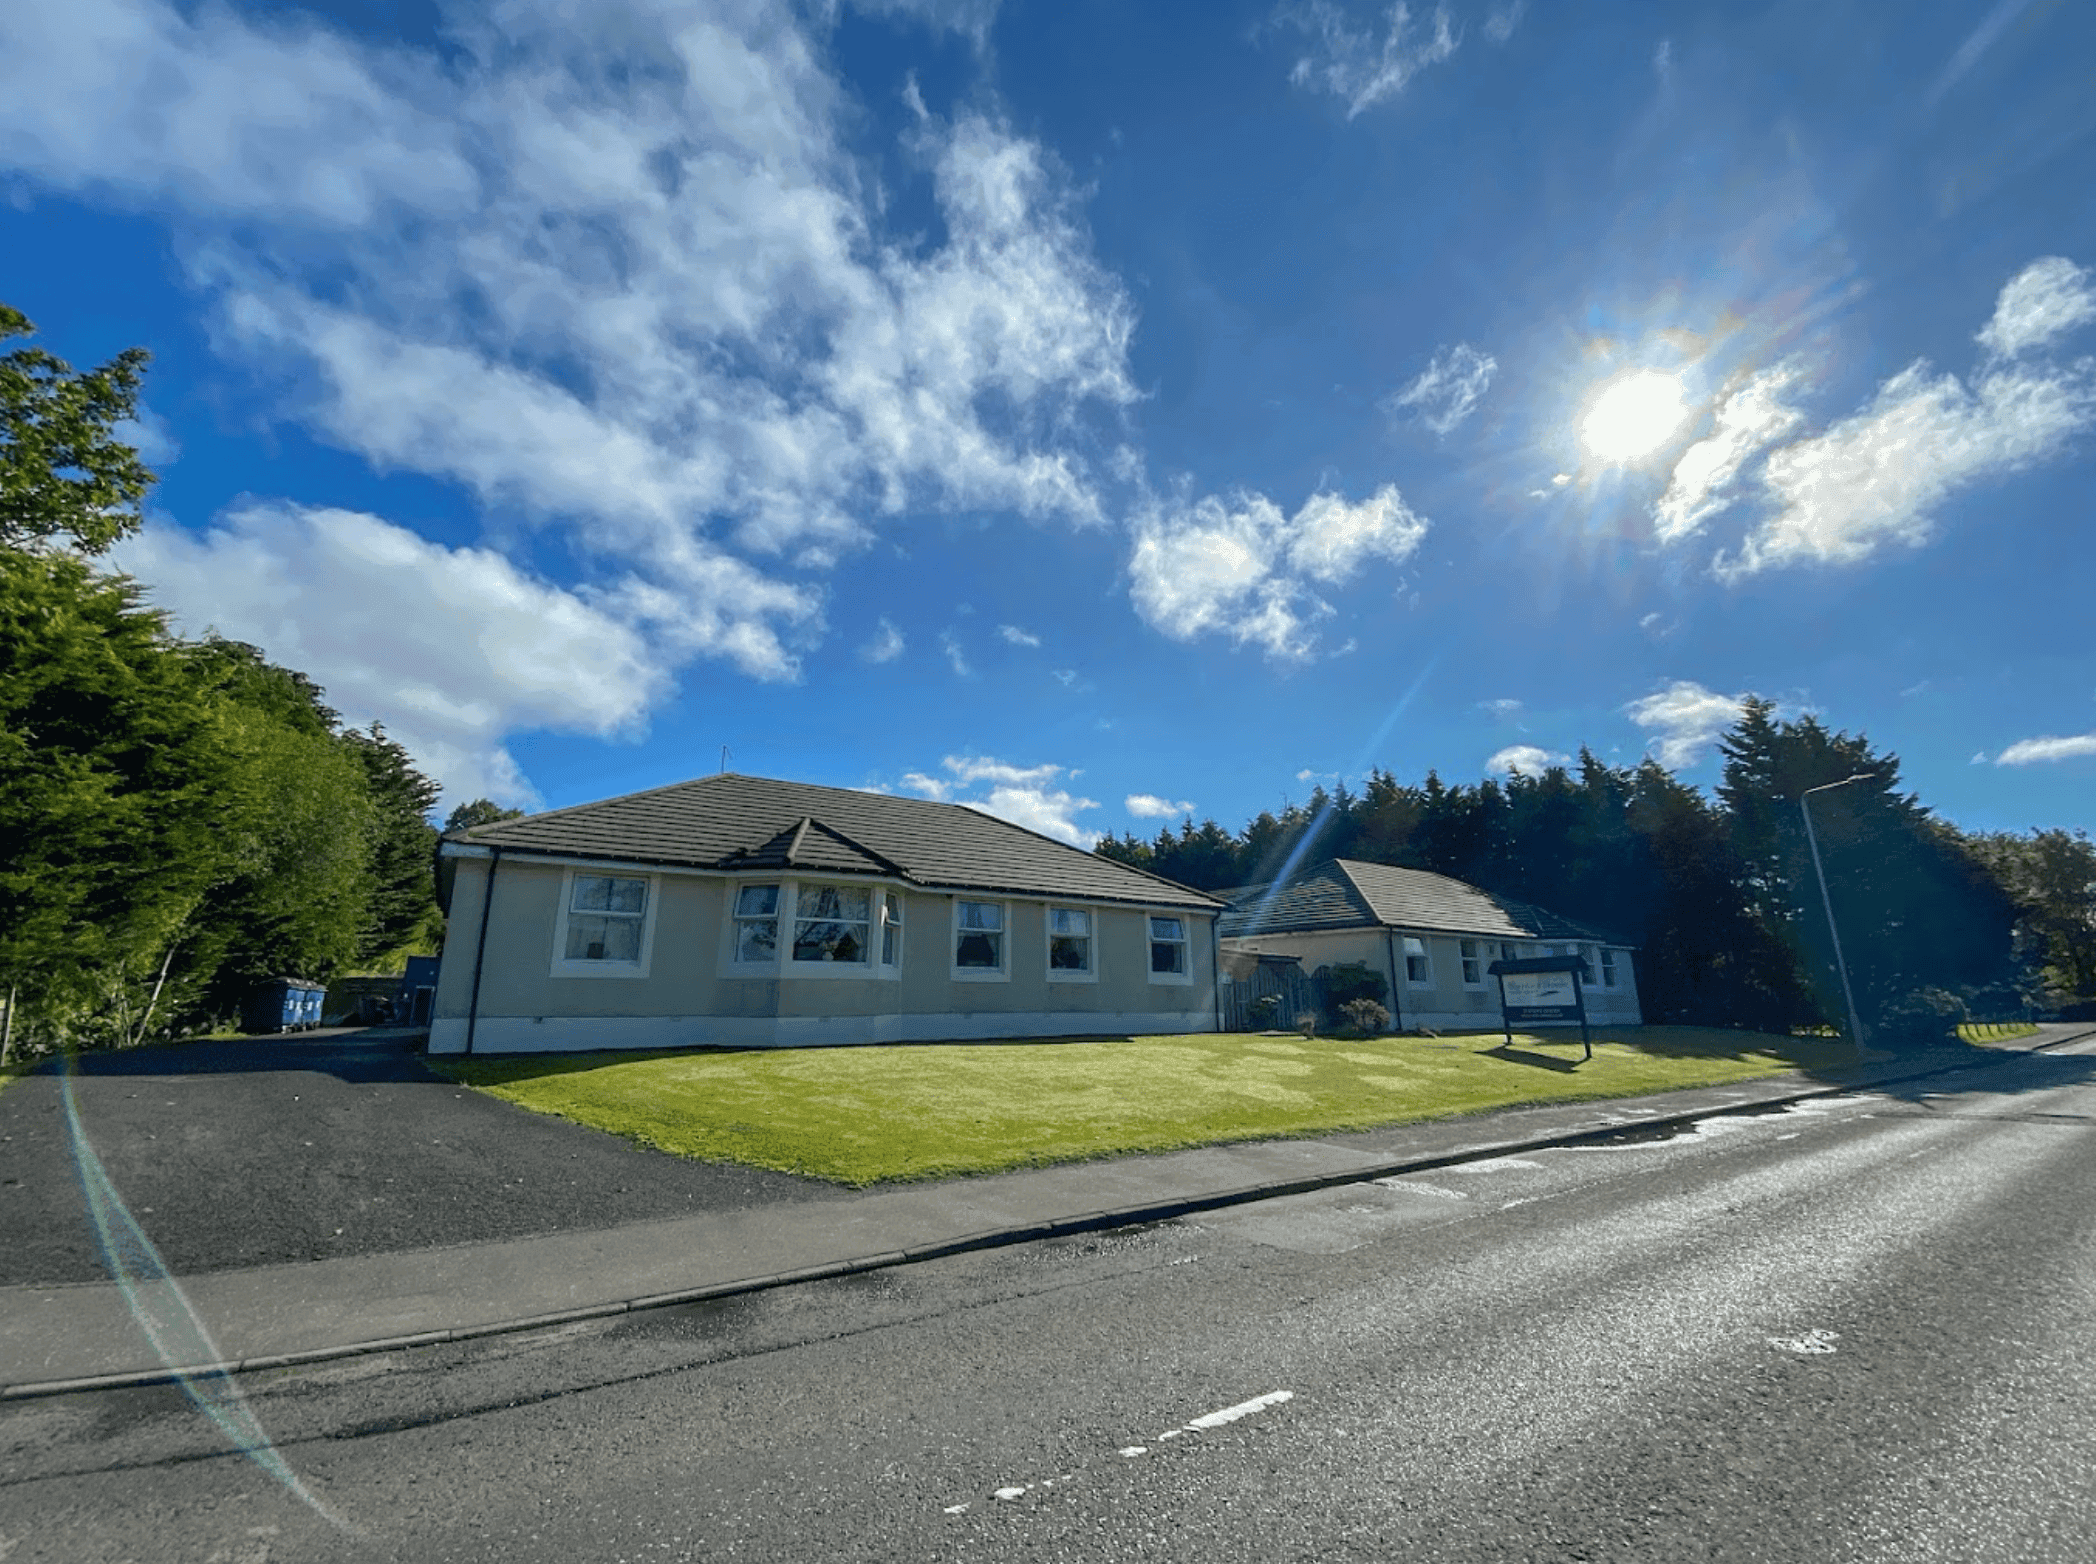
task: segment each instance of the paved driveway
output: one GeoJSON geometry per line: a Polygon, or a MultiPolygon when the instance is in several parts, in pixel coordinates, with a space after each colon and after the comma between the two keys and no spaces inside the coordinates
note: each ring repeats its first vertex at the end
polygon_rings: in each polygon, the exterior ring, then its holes
{"type": "MultiPolygon", "coordinates": [[[[152,1048],[80,1058],[74,1085],[83,1130],[124,1201],[176,1275],[500,1239],[788,1201],[850,1199],[848,1192],[786,1175],[685,1161],[468,1091],[425,1070],[410,1038],[395,1033],[349,1032],[152,1048]]],[[[53,1064],[0,1090],[0,1286],[105,1281],[53,1064]]]]}

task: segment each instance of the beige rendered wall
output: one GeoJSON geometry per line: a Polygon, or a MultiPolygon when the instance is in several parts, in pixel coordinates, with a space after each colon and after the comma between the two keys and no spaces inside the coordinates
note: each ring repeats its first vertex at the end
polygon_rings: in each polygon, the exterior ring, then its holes
{"type": "MultiPolygon", "coordinates": [[[[1215,1020],[1212,918],[1186,913],[1192,982],[1176,984],[1151,981],[1146,910],[1083,904],[1094,914],[1094,982],[1051,981],[1047,976],[1046,903],[1007,900],[1007,975],[1001,980],[957,979],[952,975],[953,897],[914,889],[904,892],[904,945],[900,977],[805,975],[750,977],[726,973],[730,897],[737,882],[716,875],[656,874],[646,976],[556,976],[552,969],[565,867],[536,860],[503,858],[494,884],[473,1045],[475,1052],[546,1051],[598,1047],[671,1047],[716,1042],[745,1046],[1066,1033],[1212,1029],[1215,1020]]],[[[487,859],[459,860],[432,1027],[432,1052],[464,1052],[487,859]]]]}
{"type": "MultiPolygon", "coordinates": [[[[1424,1026],[1439,1030],[1496,1028],[1502,1023],[1497,980],[1485,974],[1483,987],[1467,987],[1463,981],[1459,936],[1414,932],[1428,950],[1431,982],[1415,986],[1404,977],[1404,931],[1395,931],[1396,1004],[1393,1008],[1393,1030],[1408,1030],[1424,1026]]],[[[1325,965],[1359,962],[1391,981],[1392,953],[1383,930],[1351,930],[1309,934],[1265,934],[1224,940],[1226,950],[1298,956],[1308,975],[1325,965]]],[[[1589,1017],[1594,1023],[1638,1024],[1640,1017],[1631,951],[1611,946],[1616,952],[1618,987],[1610,990],[1591,984],[1586,990],[1589,1017]]],[[[1498,940],[1481,941],[1480,966],[1485,969],[1496,956],[1498,940]]],[[[1514,941],[1524,951],[1548,942],[1514,941]]]]}

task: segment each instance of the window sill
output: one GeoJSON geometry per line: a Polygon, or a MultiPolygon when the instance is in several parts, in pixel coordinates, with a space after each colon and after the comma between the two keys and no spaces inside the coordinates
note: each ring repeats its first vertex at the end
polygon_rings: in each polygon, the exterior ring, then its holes
{"type": "Polygon", "coordinates": [[[644,963],[598,961],[564,960],[553,963],[550,975],[555,978],[614,979],[645,979],[648,975],[648,966],[644,963]]]}
{"type": "Polygon", "coordinates": [[[1067,984],[1097,984],[1098,976],[1095,972],[1077,971],[1066,969],[1049,969],[1046,975],[1048,982],[1067,984]]]}
{"type": "Polygon", "coordinates": [[[950,971],[951,980],[958,982],[1001,983],[1009,981],[1009,974],[1003,970],[972,968],[955,968],[950,971]]]}

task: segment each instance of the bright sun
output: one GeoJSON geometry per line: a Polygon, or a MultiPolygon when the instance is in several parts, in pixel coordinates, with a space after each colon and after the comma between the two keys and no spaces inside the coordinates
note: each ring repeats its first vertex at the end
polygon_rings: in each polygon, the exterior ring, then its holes
{"type": "Polygon", "coordinates": [[[1686,420],[1689,410],[1678,376],[1650,369],[1639,369],[1620,375],[1606,385],[1579,426],[1582,443],[1592,456],[1606,463],[1628,463],[1648,455],[1666,443],[1686,420]]]}

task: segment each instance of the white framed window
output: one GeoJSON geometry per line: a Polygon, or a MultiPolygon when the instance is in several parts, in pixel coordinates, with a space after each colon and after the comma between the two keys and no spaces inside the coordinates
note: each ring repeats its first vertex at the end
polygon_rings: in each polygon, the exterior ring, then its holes
{"type": "Polygon", "coordinates": [[[1050,981],[1096,981],[1093,914],[1089,910],[1051,906],[1047,910],[1047,968],[1050,981]]]}
{"type": "Polygon", "coordinates": [[[1482,942],[1466,939],[1459,942],[1463,983],[1467,987],[1484,987],[1484,947],[1482,942]]]}
{"type": "Polygon", "coordinates": [[[902,957],[903,917],[900,893],[891,890],[883,893],[881,900],[881,940],[880,963],[883,968],[899,969],[902,957]]]}
{"type": "Polygon", "coordinates": [[[733,944],[730,959],[734,965],[775,967],[778,959],[779,941],[779,918],[782,887],[778,884],[745,883],[737,887],[734,908],[733,944]]]}
{"type": "Polygon", "coordinates": [[[791,958],[795,964],[834,964],[867,966],[871,957],[871,934],[874,893],[869,886],[800,883],[796,888],[794,930],[791,958]]]}
{"type": "Polygon", "coordinates": [[[573,871],[565,873],[553,954],[553,976],[646,977],[651,953],[655,893],[654,877],[573,871]]]}
{"type": "Polygon", "coordinates": [[[1599,953],[1600,977],[1603,988],[1614,988],[1618,986],[1618,973],[1615,952],[1603,946],[1599,953]]]}
{"type": "Polygon", "coordinates": [[[1188,921],[1182,917],[1173,915],[1151,915],[1147,918],[1150,978],[1152,982],[1191,983],[1190,939],[1188,921]]]}
{"type": "Polygon", "coordinates": [[[1006,909],[1003,903],[956,899],[955,904],[953,958],[953,976],[962,979],[989,981],[1005,979],[1008,975],[1006,959],[1006,909]]]}
{"type": "Polygon", "coordinates": [[[1432,982],[1431,965],[1427,948],[1423,939],[1415,936],[1404,936],[1402,940],[1406,983],[1412,986],[1430,986],[1432,982]]]}
{"type": "Polygon", "coordinates": [[[1583,963],[1582,981],[1591,987],[1599,982],[1599,961],[1596,947],[1590,944],[1578,947],[1583,963]]]}

